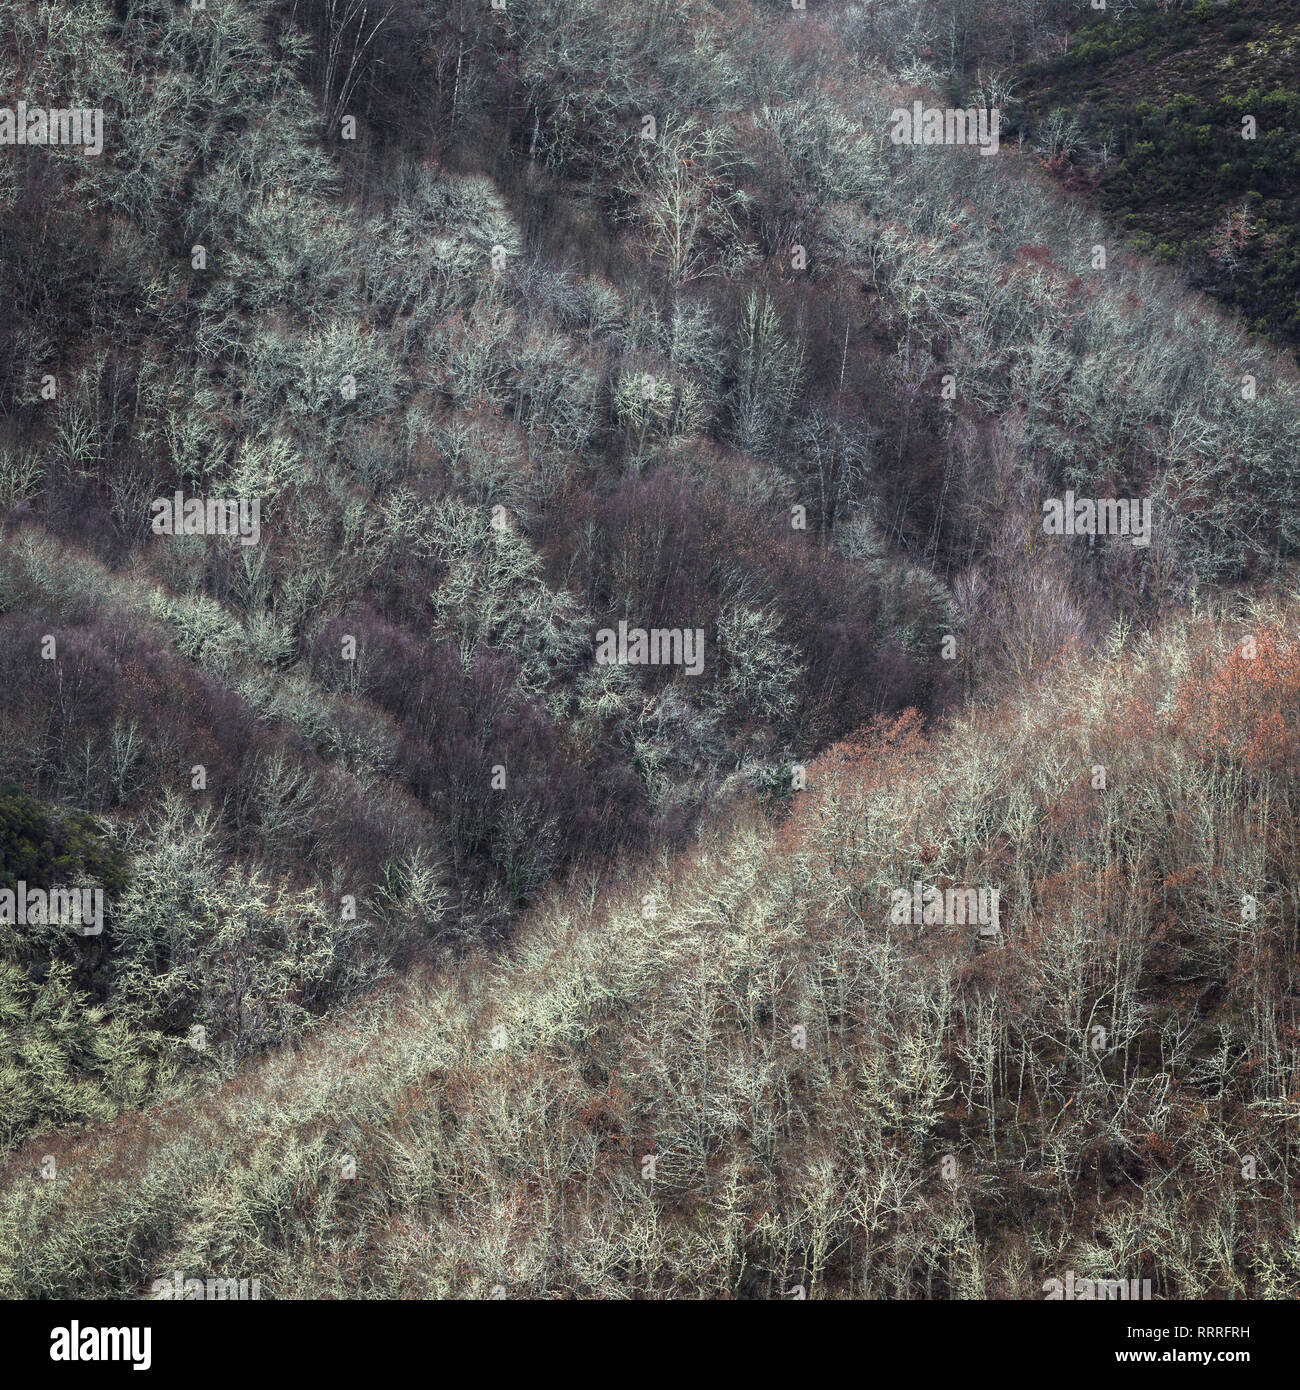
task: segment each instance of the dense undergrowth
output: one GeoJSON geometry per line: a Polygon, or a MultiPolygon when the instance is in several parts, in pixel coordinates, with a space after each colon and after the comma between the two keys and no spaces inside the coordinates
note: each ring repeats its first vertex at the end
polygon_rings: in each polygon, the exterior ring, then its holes
{"type": "MultiPolygon", "coordinates": [[[[1001,103],[1016,64],[1075,80],[1051,54],[1069,34],[1075,59],[1149,21],[1116,3],[1104,42],[1072,0],[1011,6],[992,27],[984,3],[786,4],[553,0],[175,5],[158,0],[59,6],[0,0],[0,88],[104,108],[105,151],[0,148],[0,888],[73,877],[105,890],[103,934],[0,927],[0,1140],[6,1151],[0,1292],[134,1296],[174,1268],[244,1270],[277,1296],[559,1294],[1025,1296],[1063,1267],[1154,1279],[1163,1294],[1277,1295],[1296,1274],[1288,1138],[1295,1088],[1295,627],[1294,584],[1300,415],[1295,366],[1105,218],[1124,203],[1064,192],[1031,140],[999,151],[893,145],[890,110],[959,89],[1001,103]],[[918,881],[998,888],[1000,937],[888,927],[889,892],[918,881]],[[1152,501],[1151,544],[1044,534],[1043,501],[1066,492],[1152,501]],[[154,533],[152,503],[180,493],[260,504],[260,539],[154,533]],[[620,626],[703,633],[702,667],[599,664],[597,634],[620,626]]],[[[1237,118],[1237,89],[1197,95],[1209,123],[1237,118]]],[[[1184,132],[1149,157],[1185,183],[1184,132]]]]}
{"type": "Polygon", "coordinates": [[[498,959],[482,955],[439,977],[414,973],[193,1105],[149,1108],[58,1144],[59,1181],[39,1178],[40,1138],[7,1166],[1,1266],[7,1295],[134,1297],[174,1270],[230,1269],[263,1280],[264,1296],[627,1297],[849,1296],[1036,1297],[1049,1278],[1151,1278],[1157,1297],[1286,1297],[1300,1272],[1292,1129],[1300,1084],[1296,965],[1300,659],[1294,602],[1171,623],[1141,643],[1061,670],[1035,694],[959,719],[945,735],[926,741],[914,715],[881,721],[819,757],[780,824],[752,811],[692,849],[634,874],[550,893],[498,959]],[[1000,930],[889,924],[892,886],[1001,884],[1000,930]]]}
{"type": "Polygon", "coordinates": [[[1294,76],[1300,61],[1300,23],[1291,5],[1274,0],[1233,0],[1181,9],[1145,9],[1116,21],[1099,12],[1073,34],[1065,51],[1026,70],[1017,95],[1024,110],[1020,123],[1043,158],[1075,188],[1090,189],[1140,249],[1183,267],[1194,283],[1236,309],[1252,328],[1294,348],[1300,341],[1300,190],[1295,173],[1300,156],[1300,97],[1294,76]],[[1245,118],[1254,120],[1249,139],[1243,136],[1245,118]]]}

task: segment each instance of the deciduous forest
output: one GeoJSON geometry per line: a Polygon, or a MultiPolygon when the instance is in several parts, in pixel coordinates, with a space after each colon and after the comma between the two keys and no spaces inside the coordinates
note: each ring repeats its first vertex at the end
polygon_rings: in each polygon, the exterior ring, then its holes
{"type": "Polygon", "coordinates": [[[1131,1280],[1152,1299],[1294,1299],[1300,1275],[1300,18],[1288,0],[199,0],[0,1],[0,1298],[137,1300],[213,1296],[253,1279],[261,1299],[1028,1300],[1131,1280]]]}

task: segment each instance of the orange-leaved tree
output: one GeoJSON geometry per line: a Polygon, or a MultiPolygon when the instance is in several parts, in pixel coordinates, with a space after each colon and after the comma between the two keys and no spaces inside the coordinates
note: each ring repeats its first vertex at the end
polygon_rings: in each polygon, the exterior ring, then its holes
{"type": "Polygon", "coordinates": [[[1180,682],[1173,705],[1178,726],[1205,756],[1238,762],[1251,772],[1283,772],[1300,767],[1300,646],[1285,641],[1277,631],[1270,631],[1243,639],[1205,675],[1193,675],[1180,682]]]}

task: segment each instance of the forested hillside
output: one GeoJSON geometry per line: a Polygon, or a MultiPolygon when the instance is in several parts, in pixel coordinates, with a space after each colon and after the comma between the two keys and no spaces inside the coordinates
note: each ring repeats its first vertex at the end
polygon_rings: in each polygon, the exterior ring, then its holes
{"type": "Polygon", "coordinates": [[[1236,308],[1253,328],[1295,348],[1300,341],[1300,106],[1295,76],[1300,60],[1300,14],[1285,0],[1232,0],[1228,3],[1142,11],[1120,25],[1095,12],[1056,55],[1026,68],[1020,93],[1029,141],[1047,166],[1060,174],[1067,187],[1094,191],[1135,247],[1183,268],[1192,284],[1236,308]]]}
{"type": "Polygon", "coordinates": [[[1299,1273],[1291,1129],[1300,1088],[1296,983],[1300,397],[1295,348],[1295,27],[1278,3],[1089,6],[1085,0],[501,0],[94,0],[73,6],[0,0],[0,97],[28,138],[0,139],[0,1284],[6,1297],[145,1297],[164,1272],[260,1278],[264,1297],[866,1297],[1035,1297],[1052,1277],[1150,1278],[1162,1297],[1286,1297],[1299,1273]],[[898,112],[929,109],[1000,113],[1000,145],[898,139],[898,112]],[[976,889],[995,920],[898,919],[899,897],[976,889]],[[102,147],[34,135],[35,107],[101,112],[102,147]],[[18,909],[74,885],[101,894],[93,928],[18,909]],[[1193,186],[1211,151],[1219,167],[1213,200],[1193,186]]]}

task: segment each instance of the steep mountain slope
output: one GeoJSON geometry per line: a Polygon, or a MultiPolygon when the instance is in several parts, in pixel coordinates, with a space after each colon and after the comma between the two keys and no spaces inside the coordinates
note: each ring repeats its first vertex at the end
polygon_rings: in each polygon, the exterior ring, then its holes
{"type": "Polygon", "coordinates": [[[1300,114],[1300,18],[1285,0],[1231,0],[1227,3],[1091,14],[1071,36],[1063,52],[1022,72],[1017,90],[1021,130],[1071,187],[1095,190],[1101,206],[1128,232],[1134,245],[1182,267],[1194,284],[1238,310],[1253,329],[1295,347],[1300,343],[1300,114]]]}
{"type": "Polygon", "coordinates": [[[1077,0],[1015,4],[997,25],[979,0],[853,4],[431,0],[40,4],[0,0],[0,85],[13,99],[102,109],[104,148],[0,147],[0,888],[56,892],[70,875],[105,892],[102,934],[0,919],[0,1134],[9,1157],[0,1280],[10,1292],[134,1296],[177,1267],[241,1269],[281,1297],[326,1292],[754,1295],[1030,1293],[1064,1265],[1153,1277],[1164,1292],[1278,1293],[1296,1273],[1287,1143],[1294,1083],[1295,559],[1300,540],[1300,393],[1294,364],[1060,184],[1009,132],[999,151],[894,142],[895,108],[1007,98],[1010,64],[1043,61],[1078,25],[1077,0]],[[891,896],[915,885],[1000,893],[999,936],[889,923],[891,896]],[[1072,494],[1146,509],[1147,536],[1053,534],[1044,511],[1072,494]],[[159,525],[179,503],[230,504],[257,534],[159,525]],[[604,658],[651,632],[662,660],[604,658]]]}
{"type": "Polygon", "coordinates": [[[134,1296],[178,1268],[261,1278],[265,1296],[383,1296],[764,1296],[1035,1297],[1052,1277],[1152,1279],[1158,1297],[1283,1297],[1300,1275],[1300,1239],[1288,1137],[1300,1092],[1297,969],[1300,658],[1296,602],[1172,624],[1140,646],[1059,674],[1033,696],[966,720],[928,742],[909,715],[826,752],[780,825],[752,814],[685,855],[610,881],[575,882],[528,916],[500,960],[482,957],[440,976],[411,975],[197,1103],[157,1107],[57,1142],[59,1180],[41,1180],[37,1139],[6,1166],[0,1259],[6,1295],[134,1296]],[[999,886],[998,926],[891,923],[895,889],[999,886]]]}

